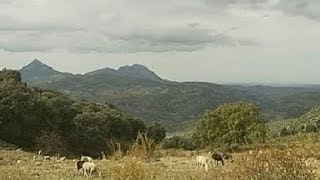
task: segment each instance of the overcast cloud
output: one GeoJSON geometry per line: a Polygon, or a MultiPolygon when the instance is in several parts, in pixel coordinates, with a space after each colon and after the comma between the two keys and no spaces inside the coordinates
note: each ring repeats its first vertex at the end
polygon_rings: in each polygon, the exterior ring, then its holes
{"type": "Polygon", "coordinates": [[[151,0],[48,0],[0,0],[0,67],[20,68],[32,59],[37,58],[61,70],[81,73],[105,66],[116,67],[126,64],[142,63],[150,67],[165,78],[181,81],[190,80],[198,80],[214,82],[267,82],[320,83],[320,74],[311,73],[310,69],[320,65],[315,59],[319,60],[320,54],[318,42],[320,42],[320,0],[165,0],[161,1],[151,0]],[[181,64],[186,68],[180,69],[181,64]],[[198,72],[192,69],[199,68],[198,72]],[[202,72],[203,67],[206,71],[202,72]]]}

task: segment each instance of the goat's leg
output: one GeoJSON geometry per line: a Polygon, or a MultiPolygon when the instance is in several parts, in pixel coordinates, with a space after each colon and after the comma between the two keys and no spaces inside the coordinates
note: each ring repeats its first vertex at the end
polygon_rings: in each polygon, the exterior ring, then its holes
{"type": "Polygon", "coordinates": [[[90,178],[92,173],[92,169],[90,169],[89,174],[89,178],[90,178]]]}
{"type": "Polygon", "coordinates": [[[210,170],[208,168],[208,164],[205,164],[205,171],[206,171],[210,170]]]}
{"type": "Polygon", "coordinates": [[[87,170],[84,170],[84,177],[88,177],[88,175],[87,170]]]}

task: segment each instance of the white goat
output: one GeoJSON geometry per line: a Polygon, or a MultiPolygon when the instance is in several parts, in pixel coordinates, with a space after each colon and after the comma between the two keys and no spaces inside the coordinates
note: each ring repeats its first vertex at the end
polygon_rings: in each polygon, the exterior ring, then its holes
{"type": "Polygon", "coordinates": [[[196,166],[200,168],[201,169],[204,165],[205,170],[208,171],[208,167],[210,162],[211,162],[210,157],[201,156],[197,156],[196,159],[196,166]]]}
{"type": "Polygon", "coordinates": [[[44,160],[42,161],[50,161],[51,160],[50,156],[44,156],[44,160]]]}
{"type": "Polygon", "coordinates": [[[61,158],[56,161],[58,162],[62,162],[66,160],[66,157],[61,157],[61,158]]]}
{"type": "Polygon", "coordinates": [[[82,166],[82,167],[84,171],[84,177],[90,178],[92,173],[95,171],[96,171],[100,174],[98,175],[101,176],[101,173],[98,171],[97,166],[95,163],[91,162],[85,162],[82,166]]]}
{"type": "Polygon", "coordinates": [[[92,163],[93,162],[93,158],[92,158],[88,156],[81,156],[81,161],[90,162],[92,163]]]}

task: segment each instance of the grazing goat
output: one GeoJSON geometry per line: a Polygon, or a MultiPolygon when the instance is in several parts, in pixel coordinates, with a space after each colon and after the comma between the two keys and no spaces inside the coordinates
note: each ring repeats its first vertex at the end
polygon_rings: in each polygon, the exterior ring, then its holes
{"type": "Polygon", "coordinates": [[[215,154],[211,154],[213,155],[211,156],[213,160],[215,160],[217,165],[219,165],[219,163],[220,161],[223,166],[224,164],[224,160],[222,155],[217,153],[213,153],[215,154]]]}
{"type": "Polygon", "coordinates": [[[51,160],[50,156],[44,156],[44,161],[50,161],[51,160]]]}
{"type": "Polygon", "coordinates": [[[93,158],[92,158],[88,156],[81,156],[81,161],[90,162],[92,163],[93,162],[93,158]]]}
{"type": "Polygon", "coordinates": [[[96,171],[99,173],[99,178],[101,175],[102,174],[98,171],[97,166],[95,163],[89,162],[85,162],[82,167],[84,171],[84,177],[90,178],[92,173],[96,171]]]}
{"type": "Polygon", "coordinates": [[[201,169],[204,165],[205,170],[208,171],[208,167],[210,162],[210,158],[209,157],[201,156],[197,156],[196,159],[196,166],[200,168],[201,169]]]}
{"type": "Polygon", "coordinates": [[[230,159],[230,162],[233,162],[233,158],[231,154],[227,153],[223,153],[222,155],[223,159],[229,161],[230,159]]]}
{"type": "Polygon", "coordinates": [[[83,161],[77,161],[76,165],[77,167],[77,174],[78,174],[80,169],[82,169],[83,170],[83,174],[84,174],[83,164],[86,162],[83,161]]]}
{"type": "Polygon", "coordinates": [[[61,157],[61,158],[56,161],[58,162],[62,162],[66,160],[66,157],[61,157]]]}

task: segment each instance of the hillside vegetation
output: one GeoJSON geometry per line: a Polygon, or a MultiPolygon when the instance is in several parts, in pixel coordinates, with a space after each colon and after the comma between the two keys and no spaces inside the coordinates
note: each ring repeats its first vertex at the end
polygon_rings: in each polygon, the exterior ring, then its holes
{"type": "Polygon", "coordinates": [[[143,121],[116,109],[111,105],[92,103],[84,101],[75,101],[63,94],[55,91],[28,87],[26,84],[21,82],[21,77],[19,72],[10,70],[2,70],[0,73],[0,139],[28,150],[37,150],[42,149],[43,153],[52,155],[58,153],[62,155],[72,156],[84,154],[90,155],[94,157],[101,156],[101,152],[108,154],[112,154],[114,150],[111,146],[115,143],[121,143],[124,151],[136,140],[138,133],[146,132],[149,137],[156,140],[164,138],[166,133],[162,126],[158,124],[153,124],[147,128],[143,121]]]}
{"type": "MultiPolygon", "coordinates": [[[[98,103],[75,100],[63,93],[52,90],[33,88],[22,82],[20,72],[5,69],[0,72],[0,163],[1,179],[82,179],[82,175],[75,172],[75,163],[81,155],[89,155],[95,158],[96,163],[102,176],[94,174],[93,178],[118,179],[201,179],[316,179],[320,179],[319,128],[320,107],[316,107],[297,119],[266,123],[262,117],[261,104],[245,101],[229,102],[237,99],[240,92],[250,96],[243,90],[236,90],[218,85],[199,83],[177,83],[185,85],[181,92],[189,87],[201,87],[212,86],[215,92],[226,93],[227,88],[234,96],[226,96],[214,98],[217,104],[199,117],[194,127],[189,129],[185,136],[178,136],[166,137],[166,130],[160,123],[153,123],[148,126],[141,120],[121,111],[112,104],[98,103]],[[198,155],[208,156],[208,151],[221,154],[225,153],[231,155],[224,166],[210,162],[208,171],[195,166],[195,160],[198,155]],[[60,161],[58,154],[67,156],[66,160],[60,161]],[[46,160],[43,155],[50,155],[50,160],[46,160]],[[43,154],[35,154],[40,148],[43,154]]],[[[145,80],[146,86],[152,87],[158,83],[163,85],[162,80],[145,80]]],[[[203,89],[199,88],[192,92],[196,94],[203,89]]],[[[172,82],[164,82],[168,85],[177,86],[172,82]]],[[[79,82],[89,76],[81,77],[79,82]]],[[[119,87],[124,86],[120,80],[119,87]]],[[[55,82],[61,83],[62,79],[55,82]]]]}
{"type": "MultiPolygon", "coordinates": [[[[118,159],[111,157],[107,160],[94,160],[98,166],[101,173],[101,177],[94,173],[92,179],[123,179],[132,180],[141,179],[146,180],[155,179],[175,179],[179,180],[186,179],[279,179],[320,179],[319,159],[319,143],[312,143],[305,138],[299,137],[295,137],[288,140],[286,144],[274,143],[270,142],[268,146],[264,145],[258,145],[250,147],[249,149],[233,153],[233,161],[227,161],[224,166],[211,164],[208,172],[195,166],[195,159],[197,155],[206,155],[207,151],[200,151],[164,150],[157,150],[158,158],[154,161],[145,161],[138,156],[133,154],[118,159]],[[258,154],[260,149],[263,154],[258,154]]],[[[82,173],[76,173],[75,162],[71,159],[61,162],[59,162],[54,159],[47,161],[43,161],[41,157],[34,154],[20,151],[10,150],[0,150],[0,169],[1,173],[0,178],[5,179],[46,179],[50,180],[57,179],[84,179],[82,173]],[[38,157],[33,160],[33,156],[38,157]],[[21,163],[17,163],[20,159],[21,163]]]]}
{"type": "Polygon", "coordinates": [[[207,110],[213,109],[223,104],[238,101],[247,101],[257,103],[262,110],[261,114],[264,120],[268,120],[288,118],[296,118],[305,113],[313,107],[320,104],[320,90],[316,87],[282,87],[221,85],[209,83],[195,82],[184,82],[180,83],[161,79],[153,72],[141,65],[136,65],[120,67],[118,70],[107,68],[98,70],[82,75],[73,75],[59,72],[35,60],[21,70],[23,81],[27,82],[34,86],[52,89],[61,91],[70,95],[75,99],[82,100],[84,99],[92,102],[109,103],[114,105],[118,108],[131,114],[136,117],[143,119],[148,123],[159,122],[163,124],[168,128],[175,131],[189,125],[200,117],[207,110]]]}

